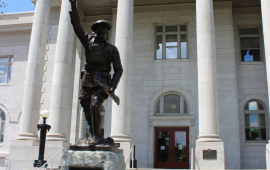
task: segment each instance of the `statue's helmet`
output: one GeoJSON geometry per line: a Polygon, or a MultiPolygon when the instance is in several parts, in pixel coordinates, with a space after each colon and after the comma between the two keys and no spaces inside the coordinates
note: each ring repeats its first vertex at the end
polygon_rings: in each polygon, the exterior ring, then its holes
{"type": "Polygon", "coordinates": [[[109,32],[110,28],[111,30],[111,25],[105,20],[99,20],[95,22],[91,27],[92,31],[96,32],[96,28],[101,25],[106,26],[109,32]]]}

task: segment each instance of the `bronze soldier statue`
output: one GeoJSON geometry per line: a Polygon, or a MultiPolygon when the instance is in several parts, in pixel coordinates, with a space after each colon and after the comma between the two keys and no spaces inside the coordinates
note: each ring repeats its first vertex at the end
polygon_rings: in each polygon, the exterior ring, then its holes
{"type": "Polygon", "coordinates": [[[91,144],[96,144],[100,142],[99,134],[101,119],[100,110],[103,102],[108,98],[108,94],[111,96],[114,92],[120,80],[123,70],[120,59],[119,53],[116,47],[106,41],[106,36],[108,35],[108,31],[111,29],[111,25],[107,21],[103,20],[99,20],[94,23],[91,27],[93,32],[91,35],[84,31],[83,27],[80,23],[78,12],[76,8],[76,0],[69,0],[71,4],[72,10],[70,12],[71,22],[73,26],[75,32],[77,36],[80,40],[85,50],[85,54],[86,62],[85,67],[81,75],[82,84],[82,88],[80,94],[79,99],[81,99],[81,106],[83,107],[86,119],[90,127],[90,134],[88,138],[91,144]],[[114,72],[112,80],[110,74],[111,68],[111,64],[112,64],[114,72]],[[109,91],[105,91],[100,84],[107,85],[109,91]]]}

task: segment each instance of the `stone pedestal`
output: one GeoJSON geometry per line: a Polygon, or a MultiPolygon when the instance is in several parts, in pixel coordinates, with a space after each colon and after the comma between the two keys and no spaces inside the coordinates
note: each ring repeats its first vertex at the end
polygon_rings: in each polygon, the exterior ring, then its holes
{"type": "Polygon", "coordinates": [[[195,157],[196,157],[195,165],[196,169],[201,169],[199,170],[208,169],[225,169],[224,143],[222,142],[202,142],[196,141],[195,157]],[[203,154],[203,150],[204,151],[210,152],[211,149],[211,153],[212,153],[216,152],[216,159],[210,156],[212,155],[214,156],[215,154],[208,154],[210,153],[203,154]]]}
{"type": "Polygon", "coordinates": [[[63,153],[63,164],[61,170],[69,170],[69,168],[80,169],[80,168],[84,168],[106,170],[125,170],[126,166],[124,161],[124,157],[123,155],[111,152],[101,151],[74,151],[70,150],[63,153]]]}

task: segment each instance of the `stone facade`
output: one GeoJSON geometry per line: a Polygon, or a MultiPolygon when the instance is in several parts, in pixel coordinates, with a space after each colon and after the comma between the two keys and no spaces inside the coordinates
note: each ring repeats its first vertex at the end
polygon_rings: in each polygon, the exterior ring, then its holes
{"type": "MultiPolygon", "coordinates": [[[[131,137],[128,145],[124,144],[128,148],[119,148],[124,150],[125,157],[131,146],[136,145],[136,156],[139,168],[154,168],[155,132],[155,127],[189,127],[189,150],[196,147],[196,141],[199,135],[199,115],[198,76],[197,47],[196,22],[196,3],[188,0],[185,3],[179,0],[172,0],[166,4],[150,4],[144,4],[139,0],[134,0],[133,29],[132,45],[133,51],[128,58],[122,57],[126,60],[132,60],[131,81],[131,85],[127,79],[126,84],[130,86],[130,108],[124,108],[130,112],[130,117],[119,119],[130,119],[130,123],[125,126],[126,130],[125,137],[116,137],[121,142],[131,137]],[[162,60],[155,60],[156,32],[155,34],[156,24],[187,24],[187,50],[188,59],[162,60]],[[168,94],[173,92],[184,96],[188,103],[189,115],[185,116],[155,116],[155,105],[161,94],[168,94]]],[[[270,122],[266,113],[266,140],[261,142],[246,142],[245,137],[245,125],[244,108],[247,102],[253,99],[261,102],[267,110],[269,109],[266,64],[267,57],[264,52],[264,41],[260,0],[248,1],[235,0],[223,2],[213,1],[216,55],[218,107],[219,120],[217,132],[224,146],[225,169],[266,169],[266,158],[265,151],[267,142],[269,138],[269,128],[270,122]],[[259,28],[259,34],[261,47],[262,61],[245,63],[241,61],[239,28],[259,28]]],[[[14,155],[18,142],[17,138],[20,131],[20,121],[22,117],[22,105],[30,39],[34,12],[7,14],[0,23],[0,57],[10,56],[14,57],[10,84],[0,84],[0,109],[4,112],[6,117],[3,143],[0,143],[0,166],[5,167],[4,160],[9,158],[9,164],[17,159],[14,155]],[[11,141],[13,141],[12,147],[10,149],[11,141]]],[[[71,129],[66,133],[67,143],[55,147],[55,151],[48,147],[49,153],[45,155],[45,159],[49,159],[53,155],[63,146],[68,146],[69,143],[75,144],[79,138],[85,136],[85,120],[78,99],[78,93],[80,89],[80,71],[84,66],[84,51],[78,39],[73,52],[75,64],[74,79],[72,100],[69,104],[70,108],[67,112],[71,118],[66,121],[66,126],[71,129]]],[[[60,9],[59,1],[52,0],[44,60],[44,71],[40,102],[40,109],[51,109],[52,86],[54,71],[54,67],[57,44],[57,37],[59,33],[60,9]]],[[[87,11],[82,2],[78,3],[78,6],[85,31],[91,32],[90,26],[98,19],[105,19],[112,24],[112,29],[109,33],[109,42],[113,43],[122,38],[116,35],[117,21],[117,0],[106,0],[112,4],[108,13],[96,10],[100,4],[92,2],[91,12],[87,11]]],[[[117,129],[112,121],[115,109],[110,98],[104,102],[105,114],[104,135],[118,134],[117,129]]],[[[32,167],[31,160],[26,163],[18,164],[18,167],[23,166],[32,167]]],[[[122,49],[128,48],[127,45],[119,43],[122,49]]],[[[31,150],[36,150],[33,154],[37,153],[37,147],[33,145],[31,150]]],[[[57,160],[54,166],[58,167],[61,161],[57,160]]],[[[27,122],[36,125],[39,122],[27,122]]],[[[54,138],[49,144],[52,146],[54,138]]],[[[106,4],[102,9],[108,8],[106,4]]]]}

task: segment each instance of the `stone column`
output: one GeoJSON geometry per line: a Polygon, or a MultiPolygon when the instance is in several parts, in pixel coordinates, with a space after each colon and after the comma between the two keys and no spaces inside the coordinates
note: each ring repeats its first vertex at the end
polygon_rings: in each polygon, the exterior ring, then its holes
{"type": "MultiPolygon", "coordinates": [[[[263,30],[264,41],[265,53],[266,69],[267,73],[268,91],[268,98],[269,100],[270,84],[270,47],[270,30],[269,32],[270,24],[270,10],[269,12],[270,6],[270,1],[268,0],[261,0],[261,10],[262,14],[263,30]]],[[[269,158],[270,154],[269,153],[270,145],[270,141],[269,139],[267,146],[266,144],[266,149],[268,150],[266,153],[266,158],[269,158]]],[[[269,170],[270,165],[268,160],[266,160],[267,168],[267,170],[269,170]]],[[[270,100],[268,101],[270,102],[270,100]]],[[[270,105],[270,103],[268,104],[270,105]]]]}
{"type": "Polygon", "coordinates": [[[36,5],[32,29],[28,58],[24,90],[24,91],[21,120],[20,121],[20,131],[17,140],[37,140],[37,125],[39,117],[40,106],[41,92],[42,84],[43,86],[42,80],[44,72],[44,63],[45,51],[47,40],[48,29],[50,12],[51,0],[39,0],[36,5]]]}
{"type": "Polygon", "coordinates": [[[216,56],[215,33],[214,25],[213,6],[213,0],[196,0],[196,11],[197,33],[197,47],[198,79],[199,113],[199,138],[196,142],[196,151],[195,155],[198,162],[198,167],[202,169],[225,169],[224,160],[224,150],[223,143],[219,136],[219,126],[218,103],[217,76],[216,56]],[[209,150],[209,149],[217,151],[217,160],[213,161],[204,161],[203,156],[203,150],[209,150]]]}
{"type": "Polygon", "coordinates": [[[51,94],[50,109],[49,123],[52,127],[47,136],[47,140],[60,141],[67,141],[67,132],[67,128],[68,130],[67,123],[69,120],[71,112],[71,109],[68,108],[72,101],[72,96],[70,91],[73,91],[73,83],[71,83],[71,79],[74,75],[74,66],[75,62],[73,54],[74,42],[74,36],[75,36],[69,15],[69,11],[71,11],[71,6],[69,0],[62,0],[60,18],[57,39],[55,56],[53,77],[52,84],[51,94]]]}
{"type": "MultiPolygon", "coordinates": [[[[130,113],[131,103],[130,105],[131,97],[131,87],[132,65],[132,58],[133,36],[133,12],[134,0],[118,0],[116,31],[115,44],[119,51],[124,72],[116,90],[116,94],[120,97],[120,106],[113,102],[112,111],[112,117],[111,136],[115,141],[116,143],[120,143],[120,148],[124,150],[124,156],[126,156],[129,150],[132,146],[132,142],[130,138],[130,113]]],[[[129,161],[126,162],[129,164],[129,161]]]]}

